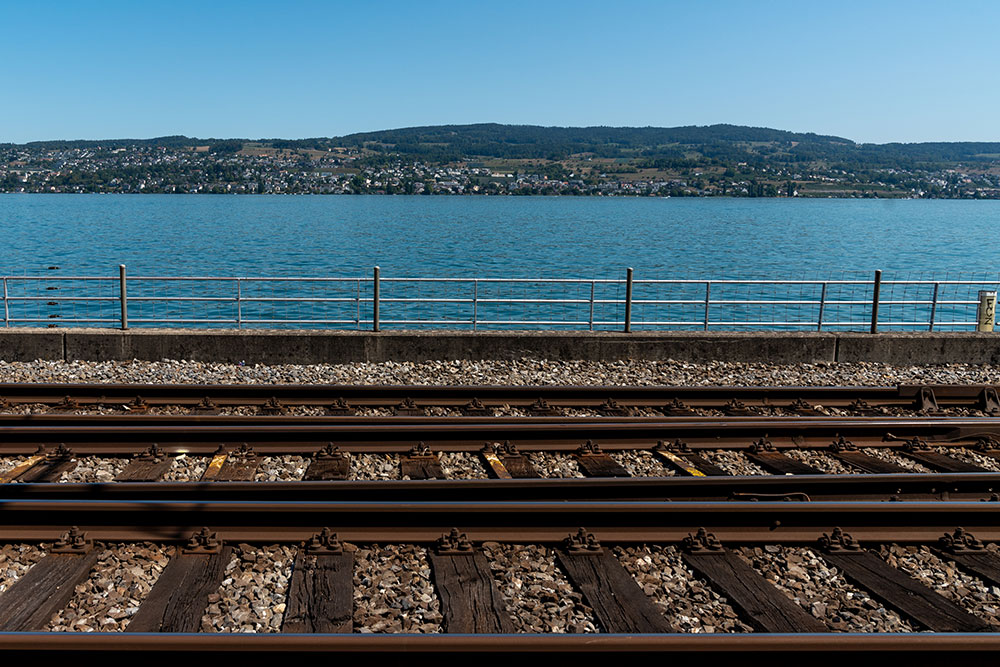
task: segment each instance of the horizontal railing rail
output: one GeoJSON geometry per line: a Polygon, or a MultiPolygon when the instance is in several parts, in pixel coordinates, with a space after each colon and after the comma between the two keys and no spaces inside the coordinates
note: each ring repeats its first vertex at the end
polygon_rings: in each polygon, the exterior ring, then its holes
{"type": "Polygon", "coordinates": [[[637,279],[630,268],[623,278],[382,277],[378,268],[365,277],[199,276],[128,276],[122,265],[117,276],[2,276],[4,327],[46,324],[50,326],[217,326],[237,328],[370,328],[377,331],[382,327],[517,328],[550,328],[630,331],[639,329],[874,331],[882,330],[992,330],[996,291],[1000,285],[1000,275],[993,279],[882,279],[880,271],[870,279],[637,279]]]}

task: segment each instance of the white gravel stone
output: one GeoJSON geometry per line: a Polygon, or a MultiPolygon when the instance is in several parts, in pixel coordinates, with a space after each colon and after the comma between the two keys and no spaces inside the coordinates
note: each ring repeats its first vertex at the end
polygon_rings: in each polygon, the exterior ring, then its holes
{"type": "Polygon", "coordinates": [[[458,408],[452,408],[440,406],[428,406],[424,408],[424,412],[427,416],[444,417],[458,417],[463,416],[462,410],[458,408]]]}
{"type": "Polygon", "coordinates": [[[51,631],[98,632],[119,632],[124,630],[147,596],[168,562],[170,550],[164,546],[148,543],[111,545],[103,551],[87,580],[77,586],[67,606],[52,616],[47,628],[51,631]]]}
{"type": "Polygon", "coordinates": [[[306,457],[294,455],[285,455],[281,456],[262,456],[259,465],[254,477],[254,481],[297,481],[303,478],[310,462],[306,457]]]}
{"type": "Polygon", "coordinates": [[[503,544],[488,542],[482,545],[499,590],[508,603],[508,610],[517,632],[528,633],[600,633],[599,625],[591,609],[585,602],[582,595],[573,589],[566,575],[558,565],[552,549],[536,545],[503,544]]]}
{"type": "Polygon", "coordinates": [[[896,464],[913,472],[918,473],[928,473],[933,472],[931,469],[901,454],[898,450],[890,448],[874,448],[868,447],[861,449],[862,452],[879,459],[896,464]]]}
{"type": "MultiPolygon", "coordinates": [[[[22,415],[45,414],[50,412],[51,408],[46,404],[16,404],[0,410],[0,414],[9,415],[22,415]]],[[[42,380],[23,380],[26,382],[39,382],[42,380]]]]}
{"type": "Polygon", "coordinates": [[[453,479],[485,479],[489,477],[477,454],[468,452],[440,452],[439,457],[442,469],[447,477],[453,479]]]}
{"type": "Polygon", "coordinates": [[[744,454],[738,451],[730,450],[702,450],[698,452],[710,462],[713,463],[731,475],[740,476],[762,476],[771,474],[749,460],[744,454]]]}
{"type": "Polygon", "coordinates": [[[0,592],[7,590],[10,586],[23,576],[31,567],[46,555],[47,544],[10,543],[0,546],[0,592]]]}
{"type": "Polygon", "coordinates": [[[761,386],[767,385],[804,386],[882,386],[900,384],[998,384],[999,366],[962,364],[894,366],[876,363],[819,363],[778,365],[753,363],[623,360],[602,362],[548,360],[524,358],[516,360],[392,362],[301,365],[263,365],[247,360],[243,365],[171,360],[117,362],[62,361],[0,362],[0,382],[41,382],[225,384],[364,384],[529,385],[634,385],[761,386]]]}
{"type": "Polygon", "coordinates": [[[811,466],[824,473],[831,474],[860,474],[861,471],[856,470],[850,467],[838,459],[826,453],[813,450],[783,450],[783,453],[790,458],[798,460],[811,466]]]}
{"type": "Polygon", "coordinates": [[[394,454],[352,453],[350,469],[348,479],[355,480],[399,480],[401,476],[398,456],[394,454]]]}
{"type": "Polygon", "coordinates": [[[209,597],[209,605],[201,622],[201,632],[252,633],[272,633],[280,631],[292,567],[297,549],[286,545],[254,546],[242,544],[235,546],[233,556],[225,571],[225,576],[218,592],[209,597]]]}
{"type": "Polygon", "coordinates": [[[170,468],[164,475],[162,481],[191,482],[199,481],[204,474],[210,462],[210,457],[181,454],[174,457],[170,468]]]}
{"type": "Polygon", "coordinates": [[[440,609],[440,601],[432,583],[430,567],[425,549],[415,545],[384,545],[373,544],[360,546],[355,554],[354,583],[354,631],[364,633],[441,633],[443,618],[440,609]]]}
{"type": "Polygon", "coordinates": [[[58,482],[66,483],[70,482],[83,483],[110,483],[129,465],[129,459],[124,457],[111,457],[83,456],[78,458],[77,466],[72,470],[63,472],[58,482]]]}
{"type": "Polygon", "coordinates": [[[523,454],[543,478],[582,478],[586,476],[580,471],[578,463],[570,453],[528,452],[523,454]]]}
{"type": "Polygon", "coordinates": [[[301,405],[297,406],[287,406],[287,416],[326,416],[326,410],[324,407],[314,406],[306,406],[301,405]]]}
{"type": "Polygon", "coordinates": [[[670,624],[680,632],[692,633],[753,632],[752,627],[742,621],[729,603],[686,566],[676,548],[672,546],[651,545],[632,547],[614,547],[614,553],[623,566],[635,579],[644,592],[661,610],[670,624]]]}
{"type": "Polygon", "coordinates": [[[391,408],[375,407],[358,407],[356,410],[356,416],[373,417],[384,417],[393,416],[394,412],[391,408]]]}
{"type": "Polygon", "coordinates": [[[675,476],[675,471],[664,466],[653,452],[649,450],[621,450],[619,451],[609,452],[610,457],[620,464],[634,477],[654,477],[675,476]]]}

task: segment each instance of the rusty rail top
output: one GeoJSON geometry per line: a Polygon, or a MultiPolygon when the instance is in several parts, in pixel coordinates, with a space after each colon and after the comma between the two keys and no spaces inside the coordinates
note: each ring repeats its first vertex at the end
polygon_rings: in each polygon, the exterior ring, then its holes
{"type": "Polygon", "coordinates": [[[903,448],[909,440],[934,446],[974,446],[988,450],[1000,448],[1000,418],[968,417],[782,417],[568,418],[564,417],[484,418],[391,417],[381,418],[327,417],[126,416],[118,415],[4,415],[0,417],[0,455],[29,454],[63,444],[77,454],[132,455],[156,443],[168,453],[212,454],[221,444],[232,448],[246,442],[259,454],[288,454],[311,455],[331,442],[346,452],[405,452],[421,441],[434,451],[478,451],[487,443],[510,441],[524,451],[572,451],[591,440],[606,450],[654,448],[659,442],[681,444],[693,449],[750,449],[762,441],[779,449],[795,448],[828,449],[842,438],[857,446],[903,448]]]}
{"type": "Polygon", "coordinates": [[[305,405],[343,408],[378,406],[394,407],[408,398],[420,406],[444,406],[467,408],[472,400],[478,400],[489,406],[505,405],[529,407],[541,400],[558,407],[603,406],[610,411],[618,402],[624,407],[677,407],[677,401],[696,407],[722,407],[736,399],[752,407],[762,406],[803,409],[802,402],[832,407],[845,407],[862,402],[873,408],[889,406],[919,409],[928,409],[937,404],[943,407],[960,406],[1000,411],[996,385],[798,386],[595,386],[411,385],[153,384],[47,383],[0,383],[0,404],[45,404],[70,409],[93,406],[126,407],[138,412],[155,405],[198,406],[208,400],[216,407],[243,405],[266,406],[273,398],[281,404],[274,407],[305,405]]]}

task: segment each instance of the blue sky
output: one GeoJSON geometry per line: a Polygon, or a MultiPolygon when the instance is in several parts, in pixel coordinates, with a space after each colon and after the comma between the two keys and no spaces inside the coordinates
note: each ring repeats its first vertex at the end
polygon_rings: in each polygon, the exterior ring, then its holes
{"type": "Polygon", "coordinates": [[[749,2],[625,2],[473,2],[367,2],[89,1],[35,3],[0,0],[4,29],[0,35],[0,141],[163,136],[302,138],[417,125],[486,122],[551,125],[698,125],[728,123],[841,135],[861,142],[1000,140],[1000,2],[749,2]]]}

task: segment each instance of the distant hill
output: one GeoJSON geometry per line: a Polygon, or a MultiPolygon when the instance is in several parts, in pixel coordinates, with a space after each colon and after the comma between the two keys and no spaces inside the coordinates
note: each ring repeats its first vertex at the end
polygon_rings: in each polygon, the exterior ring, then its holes
{"type": "Polygon", "coordinates": [[[347,135],[334,139],[343,146],[381,147],[385,150],[406,154],[446,154],[514,158],[562,159],[572,154],[589,153],[602,157],[666,157],[682,156],[686,149],[705,147],[715,152],[728,146],[758,144],[776,145],[790,150],[795,143],[854,146],[854,141],[837,137],[795,133],[778,130],[730,125],[694,126],[671,128],[642,127],[638,128],[606,127],[567,128],[519,125],[477,124],[417,127],[347,135]]]}
{"type": "Polygon", "coordinates": [[[638,128],[595,127],[573,128],[488,124],[417,127],[353,134],[330,140],[338,145],[364,147],[381,151],[446,160],[477,156],[530,159],[563,159],[573,154],[590,153],[597,157],[664,158],[700,157],[722,162],[741,161],[758,164],[769,161],[783,164],[819,161],[848,163],[852,166],[879,167],[897,165],[904,168],[956,161],[995,161],[1000,155],[1000,142],[961,142],[861,144],[842,137],[731,125],[692,126],[669,128],[642,127],[638,128]]]}
{"type": "MultiPolygon", "coordinates": [[[[376,154],[393,155],[440,163],[486,158],[563,160],[578,155],[626,159],[651,166],[667,163],[730,165],[742,163],[757,167],[771,165],[778,167],[819,164],[824,167],[857,170],[877,168],[936,169],[958,162],[1000,162],[1000,142],[955,142],[860,144],[843,137],[723,124],[667,128],[647,127],[549,127],[487,123],[481,124],[413,127],[352,134],[339,137],[300,139],[261,139],[253,141],[276,148],[297,149],[324,149],[334,147],[363,148],[376,154]]],[[[193,145],[208,145],[213,153],[237,152],[248,139],[202,139],[177,135],[150,139],[78,140],[33,142],[24,145],[29,148],[51,150],[94,147],[159,146],[174,148],[193,145]]]]}

